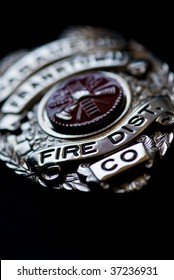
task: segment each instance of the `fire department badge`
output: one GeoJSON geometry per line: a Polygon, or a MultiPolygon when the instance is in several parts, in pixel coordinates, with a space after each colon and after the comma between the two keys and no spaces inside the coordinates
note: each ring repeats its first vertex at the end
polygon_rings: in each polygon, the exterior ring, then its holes
{"type": "Polygon", "coordinates": [[[109,30],[86,27],[80,28],[71,28],[64,32],[58,40],[29,52],[20,51],[3,59],[0,64],[0,159],[17,173],[29,178],[45,187],[60,189],[85,191],[102,190],[107,190],[119,193],[141,189],[149,180],[151,171],[155,163],[165,155],[173,139],[174,107],[174,75],[169,70],[168,65],[155,58],[145,47],[133,41],[125,41],[122,36],[109,30]]]}

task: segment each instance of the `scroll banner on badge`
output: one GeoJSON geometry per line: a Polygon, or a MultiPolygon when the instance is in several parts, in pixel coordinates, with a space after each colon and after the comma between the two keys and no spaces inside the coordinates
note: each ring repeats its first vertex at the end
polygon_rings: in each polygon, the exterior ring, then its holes
{"type": "Polygon", "coordinates": [[[125,66],[128,61],[128,57],[126,52],[114,51],[109,51],[105,52],[101,51],[96,52],[98,53],[91,53],[87,56],[72,57],[69,61],[67,60],[60,61],[50,65],[36,73],[27,79],[5,102],[2,107],[1,111],[4,113],[18,114],[25,110],[39,96],[44,91],[50,87],[57,83],[61,80],[66,78],[79,72],[94,69],[94,67],[99,69],[105,67],[118,67],[125,66]],[[98,60],[99,56],[101,56],[101,60],[98,60]]]}
{"type": "Polygon", "coordinates": [[[57,280],[55,279],[64,280],[69,280],[67,279],[76,280],[87,280],[91,279],[106,280],[113,280],[117,279],[124,280],[163,280],[165,279],[170,280],[174,279],[174,260],[50,260],[52,261],[46,260],[2,260],[1,263],[1,280],[27,280],[31,279],[38,280],[57,280]]]}
{"type": "Polygon", "coordinates": [[[41,167],[46,164],[59,163],[67,161],[83,160],[92,158],[110,153],[115,152],[119,149],[124,146],[131,141],[146,129],[153,122],[160,116],[167,112],[171,112],[174,113],[171,105],[167,96],[161,96],[152,99],[148,101],[129,114],[124,121],[109,132],[107,132],[104,136],[100,137],[96,136],[91,140],[84,139],[83,141],[70,143],[67,145],[60,145],[47,148],[39,150],[31,154],[28,160],[30,164],[34,167],[41,167]]]}
{"type": "Polygon", "coordinates": [[[100,180],[106,180],[113,176],[114,176],[124,171],[129,168],[133,167],[149,159],[149,156],[146,151],[143,144],[139,143],[114,154],[105,158],[105,159],[101,160],[90,166],[90,168],[96,177],[100,180]]]}

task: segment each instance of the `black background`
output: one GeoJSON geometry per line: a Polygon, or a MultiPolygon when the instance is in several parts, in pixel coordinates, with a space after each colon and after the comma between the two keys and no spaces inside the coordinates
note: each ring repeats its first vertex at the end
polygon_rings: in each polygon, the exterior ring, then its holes
{"type": "MultiPolygon", "coordinates": [[[[93,194],[52,191],[37,186],[14,174],[0,162],[0,257],[4,259],[141,259],[165,259],[174,258],[174,245],[173,241],[174,231],[172,226],[174,208],[173,199],[174,191],[173,174],[174,170],[173,165],[174,145],[163,161],[155,168],[153,178],[142,191],[125,195],[93,194]]],[[[145,45],[163,60],[169,64],[174,71],[174,50],[172,9],[167,2],[154,6],[150,3],[141,1],[130,3],[114,1],[97,2],[63,3],[57,1],[56,5],[49,1],[36,8],[36,4],[25,2],[20,6],[9,4],[1,9],[0,25],[1,29],[0,56],[21,48],[32,48],[55,39],[64,28],[70,25],[94,25],[108,27],[119,31],[129,38],[133,38],[145,45]]]]}

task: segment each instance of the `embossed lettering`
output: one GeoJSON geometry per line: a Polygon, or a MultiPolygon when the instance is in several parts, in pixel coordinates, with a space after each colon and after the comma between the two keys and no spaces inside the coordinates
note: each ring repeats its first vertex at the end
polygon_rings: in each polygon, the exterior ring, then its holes
{"type": "Polygon", "coordinates": [[[129,120],[129,122],[128,123],[135,126],[140,126],[145,122],[145,118],[137,115],[133,117],[129,120]]]}
{"type": "Polygon", "coordinates": [[[130,162],[136,159],[138,155],[136,151],[132,149],[133,150],[129,150],[124,152],[120,155],[121,160],[125,162],[130,162]]]}
{"type": "Polygon", "coordinates": [[[126,126],[122,126],[122,129],[126,130],[126,132],[128,132],[133,133],[134,131],[134,130],[126,126]]]}
{"type": "Polygon", "coordinates": [[[51,78],[53,78],[52,74],[48,73],[44,75],[43,74],[42,79],[47,80],[51,78]]]}
{"type": "Polygon", "coordinates": [[[146,112],[153,115],[154,114],[156,114],[156,112],[154,112],[148,109],[150,106],[149,104],[145,106],[139,111],[138,110],[138,114],[140,114],[144,112],[146,112]]]}
{"type": "Polygon", "coordinates": [[[40,161],[43,165],[44,164],[45,158],[51,157],[53,152],[54,152],[54,149],[50,149],[48,150],[47,150],[40,152],[40,161]]]}
{"type": "Polygon", "coordinates": [[[25,98],[27,96],[28,92],[24,91],[19,93],[18,92],[18,97],[23,98],[25,98]]]}
{"type": "Polygon", "coordinates": [[[31,86],[34,88],[38,87],[39,85],[40,87],[40,83],[33,83],[35,82],[31,83],[31,86]]]}
{"type": "Polygon", "coordinates": [[[125,138],[125,134],[124,133],[120,131],[121,132],[116,132],[110,135],[108,138],[113,144],[117,144],[121,142],[125,138]]]}
{"type": "Polygon", "coordinates": [[[92,142],[88,143],[82,144],[82,154],[85,155],[97,152],[97,151],[94,147],[94,145],[97,143],[95,142],[92,142]]]}
{"type": "Polygon", "coordinates": [[[31,70],[29,66],[27,65],[23,66],[20,70],[19,68],[19,72],[26,74],[30,73],[31,70]]]}
{"type": "Polygon", "coordinates": [[[56,150],[55,157],[55,158],[57,161],[60,157],[61,148],[59,146],[56,150]]]}
{"type": "Polygon", "coordinates": [[[90,166],[90,168],[95,176],[100,180],[107,180],[112,177],[136,165],[140,164],[145,161],[149,159],[149,156],[143,144],[139,143],[132,146],[121,151],[115,153],[103,159],[96,162],[90,166]]]}
{"type": "Polygon", "coordinates": [[[111,164],[111,165],[107,163],[110,163],[116,161],[113,159],[109,159],[105,161],[101,164],[101,168],[105,171],[111,171],[115,169],[117,169],[115,168],[119,165],[115,164],[111,164]]]}
{"type": "Polygon", "coordinates": [[[80,156],[79,155],[79,146],[75,145],[73,146],[65,147],[63,153],[63,158],[67,158],[67,155],[70,154],[74,155],[76,157],[80,156]]]}

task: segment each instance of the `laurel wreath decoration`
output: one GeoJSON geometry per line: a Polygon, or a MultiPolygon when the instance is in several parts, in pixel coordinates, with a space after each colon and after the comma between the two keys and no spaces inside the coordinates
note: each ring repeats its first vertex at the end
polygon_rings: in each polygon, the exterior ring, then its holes
{"type": "Polygon", "coordinates": [[[15,139],[15,137],[11,136],[7,137],[3,135],[0,134],[0,151],[1,149],[0,158],[1,160],[5,161],[7,167],[8,167],[14,170],[15,172],[15,173],[26,176],[30,176],[31,174],[31,172],[24,159],[25,158],[20,157],[20,155],[14,151],[14,146],[11,144],[10,143],[9,137],[14,138],[10,140],[14,143],[15,139]]]}

